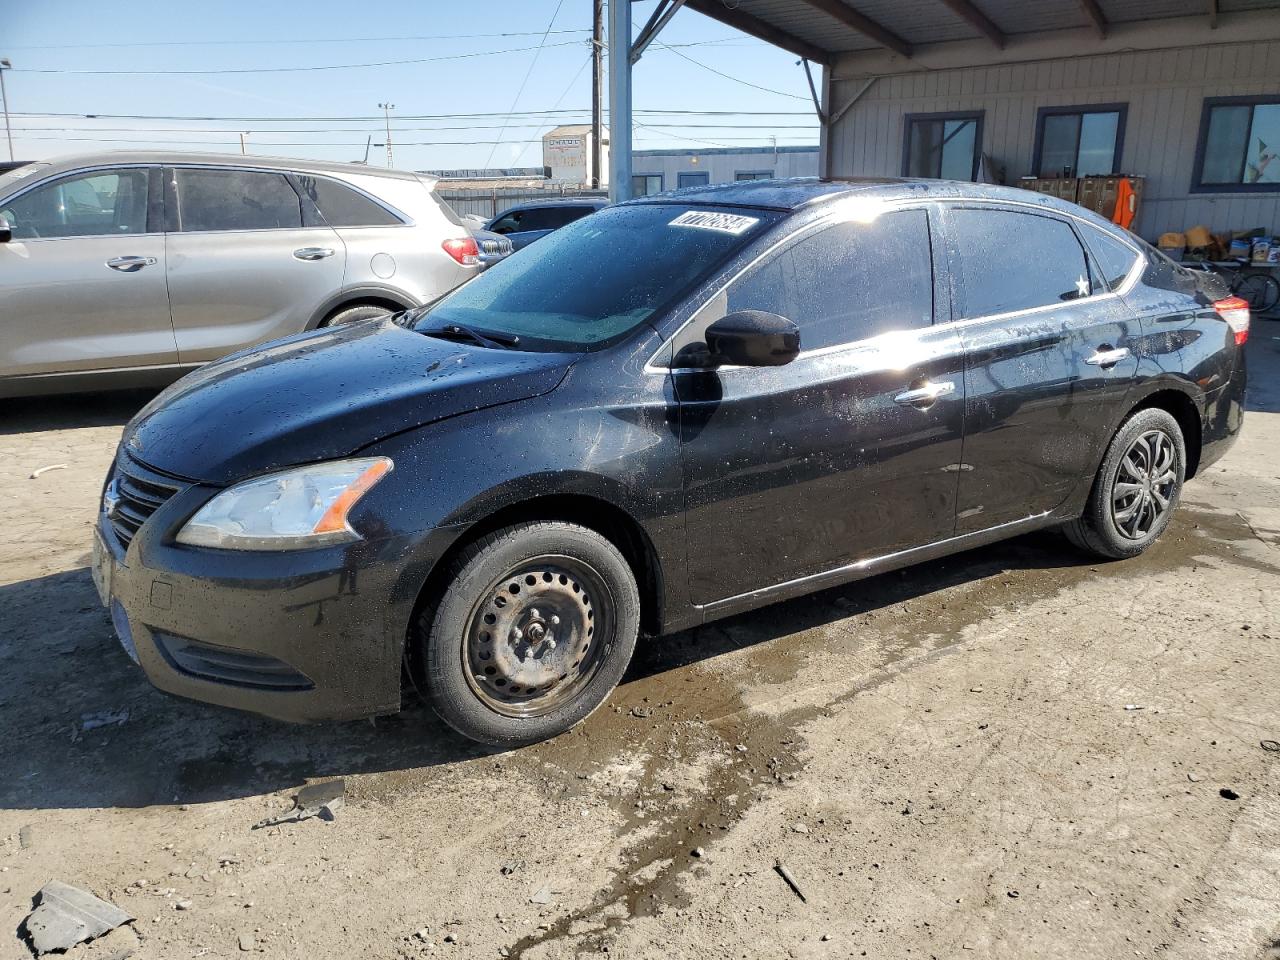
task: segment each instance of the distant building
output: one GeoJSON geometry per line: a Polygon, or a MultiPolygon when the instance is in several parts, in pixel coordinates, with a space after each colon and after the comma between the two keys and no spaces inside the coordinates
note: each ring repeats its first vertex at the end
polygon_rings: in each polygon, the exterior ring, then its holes
{"type": "MultiPolygon", "coordinates": [[[[548,171],[549,179],[563,185],[585,187],[591,187],[592,126],[588,124],[558,126],[543,136],[543,162],[548,171]]],[[[608,132],[603,130],[600,154],[600,188],[606,188],[608,176],[608,132]]]]}
{"type": "Polygon", "coordinates": [[[633,196],[643,196],[684,187],[748,180],[818,176],[819,148],[815,146],[795,146],[658,150],[633,151],[633,196]]]}

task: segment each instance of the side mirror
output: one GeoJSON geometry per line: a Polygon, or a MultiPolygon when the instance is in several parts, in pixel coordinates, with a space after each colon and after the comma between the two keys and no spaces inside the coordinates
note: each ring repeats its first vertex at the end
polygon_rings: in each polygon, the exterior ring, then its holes
{"type": "Polygon", "coordinates": [[[12,239],[12,232],[10,224],[4,217],[0,216],[0,243],[9,243],[12,239]]]}
{"type": "Polygon", "coordinates": [[[791,362],[800,353],[800,332],[796,324],[787,318],[762,311],[746,310],[728,314],[707,327],[705,338],[711,360],[718,365],[753,366],[780,366],[791,362]]]}

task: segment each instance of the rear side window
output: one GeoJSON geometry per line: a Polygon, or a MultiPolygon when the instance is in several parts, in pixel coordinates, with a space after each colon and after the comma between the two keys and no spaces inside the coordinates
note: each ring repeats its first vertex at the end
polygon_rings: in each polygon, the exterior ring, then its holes
{"type": "Polygon", "coordinates": [[[1106,290],[1113,291],[1122,285],[1138,258],[1138,254],[1127,244],[1102,230],[1084,224],[1082,229],[1101,271],[1100,286],[1106,290]]]}
{"type": "Polygon", "coordinates": [[[725,315],[742,310],[758,310],[784,316],[799,326],[802,350],[808,351],[849,343],[886,333],[930,326],[933,316],[933,275],[929,217],[924,209],[886,213],[870,223],[840,223],[824,227],[756,265],[726,288],[672,344],[678,366],[697,365],[702,354],[705,328],[725,315]]]}
{"type": "Polygon", "coordinates": [[[302,226],[301,200],[283,174],[248,171],[228,170],[180,169],[174,171],[180,217],[180,229],[185,232],[202,231],[230,231],[297,228],[302,226]]]}
{"type": "Polygon", "coordinates": [[[1056,218],[997,209],[965,208],[951,210],[950,220],[957,275],[961,288],[961,318],[982,317],[1073,301],[1091,294],[1090,276],[1083,248],[1070,225],[1056,218]]]}
{"type": "Polygon", "coordinates": [[[370,198],[347,186],[332,180],[299,174],[295,176],[303,191],[314,202],[329,226],[338,227],[401,225],[402,221],[388,210],[370,198]]]}

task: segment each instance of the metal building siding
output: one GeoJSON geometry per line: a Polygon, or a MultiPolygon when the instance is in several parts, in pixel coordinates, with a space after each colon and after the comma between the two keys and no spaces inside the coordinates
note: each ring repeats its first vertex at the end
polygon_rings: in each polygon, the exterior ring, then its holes
{"type": "MultiPolygon", "coordinates": [[[[1148,177],[1137,229],[1147,238],[1202,223],[1217,231],[1263,227],[1280,230],[1280,186],[1275,194],[1192,194],[1190,190],[1203,100],[1212,96],[1280,93],[1280,40],[1224,46],[1201,45],[1162,50],[1094,55],[1022,63],[937,70],[923,75],[908,73],[881,77],[840,121],[831,138],[833,175],[901,175],[905,115],[984,109],[983,151],[1006,169],[1008,183],[1031,174],[1038,109],[1043,106],[1120,102],[1129,104],[1121,165],[1124,171],[1148,177]]],[[[860,91],[866,80],[855,78],[832,83],[836,108],[860,91]]]]}

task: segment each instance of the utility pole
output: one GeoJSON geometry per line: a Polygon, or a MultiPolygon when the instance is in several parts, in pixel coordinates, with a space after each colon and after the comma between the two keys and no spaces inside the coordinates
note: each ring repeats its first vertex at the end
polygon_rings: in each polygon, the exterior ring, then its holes
{"type": "Polygon", "coordinates": [[[249,134],[249,132],[241,132],[239,135],[241,151],[242,155],[247,155],[246,138],[249,134]]]}
{"type": "Polygon", "coordinates": [[[4,85],[4,70],[11,69],[11,62],[6,58],[0,58],[0,99],[3,103],[5,126],[10,162],[15,159],[10,125],[8,100],[4,85]]]}
{"type": "Polygon", "coordinates": [[[386,135],[387,167],[390,168],[393,166],[393,153],[391,132],[389,116],[390,111],[396,107],[393,103],[385,102],[387,103],[379,103],[379,107],[383,109],[386,123],[386,135]]]}
{"type": "Polygon", "coordinates": [[[592,0],[593,11],[592,58],[592,144],[591,152],[590,185],[593,190],[599,190],[601,183],[602,129],[602,94],[604,82],[604,65],[603,61],[604,45],[604,0],[592,0]]]}

